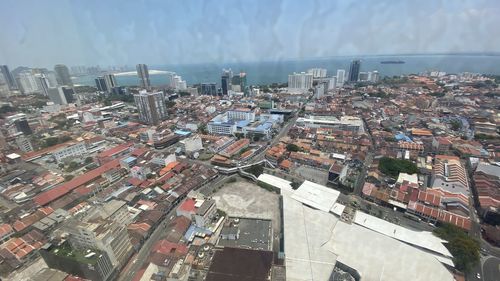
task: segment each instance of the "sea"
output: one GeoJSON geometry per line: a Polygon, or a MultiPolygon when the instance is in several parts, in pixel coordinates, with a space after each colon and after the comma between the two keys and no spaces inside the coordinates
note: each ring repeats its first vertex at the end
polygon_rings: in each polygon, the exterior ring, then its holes
{"type": "MultiPolygon", "coordinates": [[[[311,68],[326,68],[328,76],[335,76],[338,69],[344,69],[347,73],[352,59],[361,59],[361,71],[379,71],[380,77],[410,74],[416,74],[428,71],[443,71],[447,73],[456,73],[467,72],[500,75],[500,55],[416,55],[382,56],[335,57],[311,59],[232,63],[216,63],[173,65],[148,65],[150,70],[171,71],[176,73],[186,80],[188,85],[213,82],[220,85],[221,69],[232,69],[233,73],[246,72],[248,85],[267,85],[273,83],[286,83],[290,73],[306,71],[311,68]],[[404,61],[404,64],[381,64],[382,61],[404,61]]],[[[121,86],[132,86],[140,84],[137,75],[128,75],[126,76],[116,76],[117,84],[121,86]]],[[[99,75],[87,75],[73,78],[75,85],[95,86],[95,78],[99,75]]],[[[167,81],[166,74],[151,74],[150,79],[152,85],[157,86],[165,85],[167,81]]],[[[136,70],[131,67],[130,71],[136,70]]]]}

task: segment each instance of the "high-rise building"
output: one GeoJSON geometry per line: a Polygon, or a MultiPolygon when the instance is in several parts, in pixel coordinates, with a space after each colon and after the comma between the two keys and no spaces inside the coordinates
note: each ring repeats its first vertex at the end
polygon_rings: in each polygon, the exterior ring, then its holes
{"type": "Polygon", "coordinates": [[[91,220],[84,218],[81,220],[76,220],[66,227],[70,235],[70,242],[72,246],[77,249],[97,249],[106,252],[110,259],[113,266],[119,268],[125,264],[133,251],[132,245],[129,238],[126,226],[111,220],[107,219],[96,218],[91,220]]]}
{"type": "Polygon", "coordinates": [[[14,122],[15,127],[18,132],[22,132],[25,135],[31,135],[32,133],[32,131],[26,118],[24,117],[17,119],[14,122]]]}
{"type": "Polygon", "coordinates": [[[327,69],[319,68],[311,68],[313,69],[309,69],[308,72],[309,73],[313,75],[313,78],[325,78],[327,74],[327,69]]]}
{"type": "Polygon", "coordinates": [[[31,94],[36,93],[39,91],[38,84],[36,80],[36,78],[31,71],[24,71],[18,74],[18,79],[19,83],[17,84],[21,87],[21,91],[25,94],[31,94]]]}
{"type": "Polygon", "coordinates": [[[117,85],[116,79],[114,75],[114,74],[105,74],[104,77],[106,86],[109,92],[110,90],[118,86],[117,85]]]}
{"type": "Polygon", "coordinates": [[[6,83],[7,83],[8,87],[10,90],[14,90],[18,88],[15,80],[7,65],[0,65],[0,71],[3,76],[6,83]]]}
{"type": "Polygon", "coordinates": [[[245,72],[240,72],[239,76],[240,78],[240,85],[241,91],[245,93],[245,95],[248,95],[248,90],[249,90],[247,86],[247,76],[245,72]]]}
{"type": "Polygon", "coordinates": [[[166,73],[167,87],[171,88],[175,88],[175,83],[174,78],[176,75],[176,73],[174,72],[170,72],[170,71],[166,73]]]}
{"type": "Polygon", "coordinates": [[[103,76],[100,76],[96,78],[95,79],[96,86],[98,91],[102,92],[106,92],[108,91],[105,79],[103,76]]]}
{"type": "Polygon", "coordinates": [[[142,122],[153,125],[159,124],[159,123],[167,118],[167,112],[164,93],[162,91],[156,92],[147,92],[145,89],[134,95],[135,103],[139,112],[139,118],[142,122]]]}
{"type": "Polygon", "coordinates": [[[53,88],[49,88],[48,91],[48,95],[50,100],[56,104],[63,105],[74,102],[74,92],[73,88],[69,87],[59,86],[61,87],[53,88]]]}
{"type": "Polygon", "coordinates": [[[182,80],[182,77],[178,75],[176,75],[173,77],[174,87],[176,90],[186,90],[187,88],[187,84],[185,80],[182,80]]]}
{"type": "Polygon", "coordinates": [[[51,88],[49,80],[44,74],[36,74],[35,76],[36,78],[37,86],[40,91],[43,95],[48,96],[48,93],[50,86],[51,88]]]}
{"type": "Polygon", "coordinates": [[[201,86],[201,95],[204,95],[217,96],[217,90],[216,83],[202,83],[201,86]]]}
{"type": "Polygon", "coordinates": [[[137,64],[136,66],[137,74],[141,83],[141,87],[147,89],[145,90],[149,90],[151,86],[150,81],[148,68],[146,64],[137,64]]]}
{"type": "Polygon", "coordinates": [[[289,75],[288,78],[288,87],[289,89],[293,89],[308,90],[308,89],[312,88],[313,82],[313,74],[309,73],[301,72],[302,73],[297,73],[293,72],[295,73],[289,75]]]}
{"type": "Polygon", "coordinates": [[[351,63],[349,71],[348,82],[356,82],[359,80],[359,76],[361,65],[361,61],[359,60],[353,60],[351,63]]]}
{"type": "Polygon", "coordinates": [[[228,95],[228,91],[231,89],[232,77],[233,76],[232,73],[231,69],[225,70],[227,69],[223,69],[221,78],[221,82],[222,94],[224,95],[228,95]]]}
{"type": "Polygon", "coordinates": [[[325,81],[326,82],[320,82],[316,85],[314,93],[316,99],[319,99],[326,95],[328,90],[328,85],[329,83],[325,81]]]}
{"type": "Polygon", "coordinates": [[[72,82],[68,67],[65,65],[59,64],[54,66],[54,70],[56,74],[57,81],[59,85],[69,86],[71,87],[73,86],[73,82],[72,82]]]}
{"type": "Polygon", "coordinates": [[[371,74],[371,72],[359,72],[358,81],[365,82],[369,81],[371,74]]]}
{"type": "Polygon", "coordinates": [[[345,71],[346,70],[341,69],[337,70],[337,84],[340,86],[338,87],[342,87],[344,83],[345,79],[345,71]]]}
{"type": "Polygon", "coordinates": [[[371,74],[370,81],[374,83],[377,83],[379,81],[380,77],[379,72],[375,70],[376,71],[371,72],[371,74]]]}

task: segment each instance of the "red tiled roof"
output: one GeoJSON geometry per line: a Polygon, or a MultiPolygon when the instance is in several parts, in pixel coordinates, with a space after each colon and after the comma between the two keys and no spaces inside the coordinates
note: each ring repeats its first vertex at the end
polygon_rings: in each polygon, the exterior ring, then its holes
{"type": "Polygon", "coordinates": [[[178,210],[189,212],[195,212],[196,209],[195,206],[196,201],[193,199],[190,198],[186,200],[178,207],[180,209],[178,210]]]}
{"type": "Polygon", "coordinates": [[[167,240],[159,240],[154,246],[152,250],[154,252],[164,254],[183,255],[187,254],[188,250],[186,245],[171,242],[167,240]]]}
{"type": "Polygon", "coordinates": [[[108,162],[97,168],[75,178],[63,184],[41,193],[34,197],[34,201],[37,205],[42,206],[47,204],[59,198],[73,190],[79,187],[92,181],[99,177],[104,173],[110,170],[120,166],[119,159],[115,159],[108,162]]]}
{"type": "Polygon", "coordinates": [[[13,232],[13,229],[11,225],[7,224],[4,224],[0,225],[0,238],[1,238],[7,235],[8,234],[13,232]]]}
{"type": "Polygon", "coordinates": [[[125,143],[103,151],[96,156],[99,158],[109,157],[124,151],[130,148],[133,144],[131,143],[125,143]]]}

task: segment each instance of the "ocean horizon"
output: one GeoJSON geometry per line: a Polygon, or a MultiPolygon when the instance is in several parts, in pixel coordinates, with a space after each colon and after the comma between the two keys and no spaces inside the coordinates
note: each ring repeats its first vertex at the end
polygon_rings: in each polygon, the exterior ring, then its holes
{"type": "MultiPolygon", "coordinates": [[[[361,56],[349,56],[309,59],[295,59],[275,61],[228,63],[211,63],[176,65],[148,65],[151,71],[150,78],[152,85],[156,86],[165,85],[167,81],[165,71],[174,72],[181,76],[189,85],[214,82],[220,86],[220,78],[222,69],[232,69],[233,73],[245,72],[247,76],[247,84],[252,85],[261,85],[275,83],[287,83],[288,75],[294,72],[304,72],[311,68],[326,68],[328,76],[335,76],[338,69],[343,69],[348,71],[350,63],[353,59],[361,59],[361,71],[378,71],[381,77],[399,75],[416,74],[428,71],[442,71],[449,73],[471,72],[475,73],[500,75],[500,54],[458,54],[424,55],[415,54],[413,55],[383,55],[361,56]],[[404,61],[404,64],[383,64],[379,62],[387,60],[396,61],[404,61]]],[[[116,79],[119,86],[134,86],[139,84],[138,76],[133,74],[134,69],[130,69],[127,74],[117,75],[116,79]]],[[[95,78],[99,75],[86,75],[72,78],[75,84],[80,85],[95,86],[95,78]]]]}

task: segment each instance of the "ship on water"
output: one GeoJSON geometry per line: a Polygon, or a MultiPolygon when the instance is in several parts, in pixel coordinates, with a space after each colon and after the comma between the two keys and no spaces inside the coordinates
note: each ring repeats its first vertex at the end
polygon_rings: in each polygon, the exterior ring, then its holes
{"type": "Polygon", "coordinates": [[[391,60],[387,61],[382,61],[379,63],[384,64],[404,64],[405,62],[406,61],[396,60],[391,60]]]}

